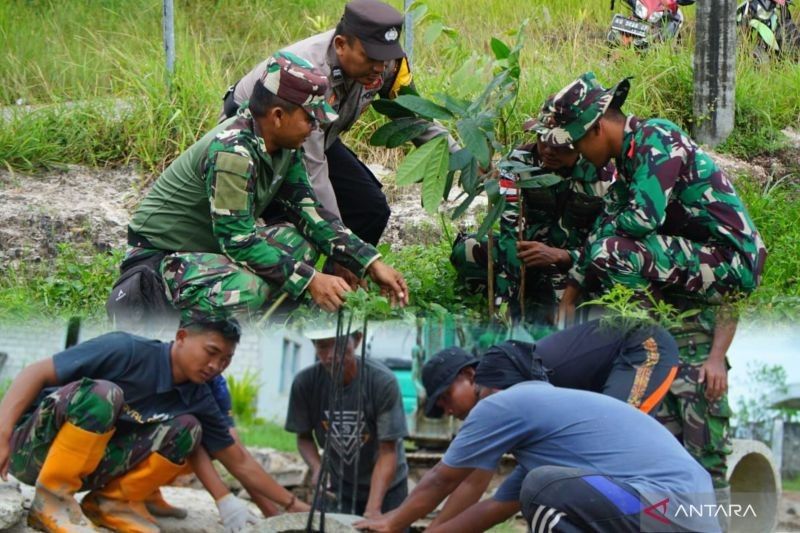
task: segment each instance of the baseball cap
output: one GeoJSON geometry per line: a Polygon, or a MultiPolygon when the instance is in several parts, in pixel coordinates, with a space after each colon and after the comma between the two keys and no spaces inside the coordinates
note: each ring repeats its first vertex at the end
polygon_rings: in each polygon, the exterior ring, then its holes
{"type": "Polygon", "coordinates": [[[320,123],[326,124],[334,121],[339,117],[325,99],[325,94],[329,86],[329,79],[308,61],[296,55],[286,51],[280,51],[269,58],[265,69],[260,79],[266,89],[277,96],[287,101],[301,106],[306,112],[320,123]]]}
{"type": "Polygon", "coordinates": [[[548,98],[540,110],[538,117],[526,126],[538,133],[543,141],[553,146],[569,146],[581,139],[610,107],[619,109],[626,99],[630,88],[630,78],[626,78],[610,89],[603,88],[597,80],[593,72],[587,72],[569,84],[556,94],[548,98]]]}
{"type": "Polygon", "coordinates": [[[357,37],[361,42],[369,58],[384,61],[404,57],[404,52],[399,42],[404,20],[403,15],[393,7],[377,0],[353,0],[345,6],[345,11],[340,23],[343,33],[357,37]]]}
{"type": "Polygon", "coordinates": [[[442,409],[436,405],[437,400],[451,385],[461,370],[469,366],[476,366],[480,360],[459,347],[452,347],[440,351],[425,363],[422,370],[422,380],[427,396],[425,407],[425,416],[432,418],[440,418],[444,413],[442,409]]]}

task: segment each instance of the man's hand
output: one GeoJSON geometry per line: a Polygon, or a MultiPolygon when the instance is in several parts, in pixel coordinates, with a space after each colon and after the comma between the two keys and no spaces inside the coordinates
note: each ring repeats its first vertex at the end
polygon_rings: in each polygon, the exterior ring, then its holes
{"type": "Polygon", "coordinates": [[[361,279],[348,269],[341,265],[335,262],[332,262],[332,268],[333,274],[342,278],[346,281],[352,290],[356,290],[360,287],[366,288],[366,281],[361,279]]]}
{"type": "Polygon", "coordinates": [[[370,276],[381,288],[381,294],[388,297],[393,305],[398,305],[402,307],[408,304],[409,300],[408,289],[406,282],[402,274],[380,260],[376,260],[370,266],[367,272],[370,276]]]}
{"type": "Polygon", "coordinates": [[[10,464],[10,459],[11,451],[10,440],[7,436],[0,434],[0,476],[3,481],[7,481],[7,477],[10,464]]]}
{"type": "Polygon", "coordinates": [[[381,509],[365,509],[363,516],[366,519],[376,519],[380,518],[382,514],[380,510],[381,509]]]}
{"type": "Polygon", "coordinates": [[[705,383],[705,396],[708,401],[713,402],[719,400],[727,392],[728,382],[727,370],[724,360],[713,359],[709,358],[701,367],[699,371],[698,382],[705,383]]]}
{"type": "Polygon", "coordinates": [[[536,241],[517,241],[517,256],[522,260],[527,267],[540,268],[545,268],[552,265],[560,267],[568,267],[571,263],[571,258],[568,251],[548,246],[543,243],[536,241]]]}
{"type": "Polygon", "coordinates": [[[244,501],[229,493],[225,496],[216,502],[223,525],[225,533],[235,533],[244,529],[249,525],[255,525],[259,523],[259,518],[249,510],[248,506],[244,501]]]}
{"type": "Polygon", "coordinates": [[[394,532],[400,530],[393,525],[388,515],[382,515],[376,518],[369,518],[354,523],[353,526],[358,529],[366,531],[383,532],[394,532]]]}
{"type": "Polygon", "coordinates": [[[295,499],[290,506],[286,507],[286,511],[290,513],[306,512],[310,511],[311,507],[309,504],[299,499],[295,499]]]}
{"type": "Polygon", "coordinates": [[[308,287],[309,292],[312,298],[323,310],[331,312],[336,310],[343,305],[345,293],[350,292],[350,287],[344,279],[340,277],[317,272],[312,279],[308,287]]]}

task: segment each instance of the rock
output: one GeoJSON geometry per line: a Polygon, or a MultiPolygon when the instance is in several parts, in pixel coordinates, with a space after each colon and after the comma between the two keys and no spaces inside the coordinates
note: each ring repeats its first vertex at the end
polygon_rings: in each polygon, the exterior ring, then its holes
{"type": "MultiPolygon", "coordinates": [[[[266,519],[260,531],[271,531],[283,533],[291,533],[296,532],[300,533],[305,531],[308,518],[308,513],[292,513],[277,516],[266,519]]],[[[351,533],[359,531],[350,525],[362,518],[358,516],[333,513],[329,514],[325,514],[325,529],[326,533],[351,533]]],[[[314,529],[316,532],[319,525],[319,515],[317,514],[314,519],[314,529]]],[[[255,532],[256,528],[251,530],[255,532]]]]}
{"type": "Polygon", "coordinates": [[[307,466],[297,453],[282,452],[269,448],[262,448],[248,447],[248,450],[264,469],[268,473],[281,485],[285,487],[293,487],[302,485],[306,477],[308,470],[307,466]]]}
{"type": "Polygon", "coordinates": [[[19,485],[13,481],[11,482],[0,483],[0,531],[4,531],[8,529],[22,521],[25,513],[23,505],[23,497],[19,489],[19,485]]]}

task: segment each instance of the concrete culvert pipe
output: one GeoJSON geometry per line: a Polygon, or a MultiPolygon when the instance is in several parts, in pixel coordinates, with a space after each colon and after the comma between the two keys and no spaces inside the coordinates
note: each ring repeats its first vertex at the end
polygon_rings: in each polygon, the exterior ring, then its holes
{"type": "Polygon", "coordinates": [[[733,439],[733,452],[728,459],[728,472],[727,477],[731,487],[731,504],[730,531],[747,533],[758,532],[770,532],[775,530],[778,518],[778,508],[781,491],[781,480],[770,450],[765,444],[755,440],[733,439]]]}
{"type": "MultiPolygon", "coordinates": [[[[267,531],[279,533],[305,533],[308,517],[308,513],[289,513],[276,516],[267,519],[260,527],[260,531],[267,531]]],[[[350,525],[363,517],[353,515],[332,513],[326,513],[325,518],[325,533],[355,533],[359,531],[350,525]]],[[[319,513],[315,513],[314,521],[312,527],[314,531],[319,531],[319,513]]]]}

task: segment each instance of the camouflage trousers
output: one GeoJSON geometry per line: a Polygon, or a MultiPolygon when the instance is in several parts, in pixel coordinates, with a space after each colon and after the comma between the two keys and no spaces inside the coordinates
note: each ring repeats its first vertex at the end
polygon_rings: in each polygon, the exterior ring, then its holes
{"type": "MultiPolygon", "coordinates": [[[[173,304],[180,312],[193,311],[215,314],[238,315],[248,315],[256,313],[263,307],[272,303],[280,293],[280,287],[267,282],[247,268],[222,254],[191,252],[177,252],[162,259],[160,270],[173,304]]],[[[257,235],[269,244],[292,256],[297,260],[313,266],[320,255],[292,224],[283,223],[259,228],[257,235]]]]}
{"type": "Polygon", "coordinates": [[[93,473],[83,480],[82,490],[91,490],[101,487],[130,470],[152,453],[158,453],[177,465],[184,462],[200,442],[201,430],[199,421],[193,415],[182,415],[162,423],[138,424],[118,421],[118,417],[124,406],[123,393],[117,385],[107,381],[84,378],[65,385],[43,399],[33,413],[15,428],[11,441],[10,471],[17,479],[34,486],[52,443],[63,425],[68,422],[84,430],[96,433],[104,433],[116,427],[116,431],[111,439],[99,464],[93,473]]]}
{"type": "Polygon", "coordinates": [[[663,287],[674,286],[698,295],[709,302],[721,301],[723,295],[740,292],[750,292],[755,288],[757,280],[741,254],[729,247],[698,243],[685,238],[660,235],[649,235],[641,239],[617,236],[596,240],[590,247],[589,253],[591,258],[590,271],[597,276],[604,288],[610,288],[617,284],[636,289],[649,289],[656,293],[663,287]]]}
{"type": "MultiPolygon", "coordinates": [[[[478,240],[474,234],[460,235],[453,244],[450,260],[459,276],[472,291],[485,291],[488,277],[488,237],[478,240]]],[[[519,314],[519,294],[522,263],[517,256],[516,246],[511,249],[507,249],[499,243],[499,233],[495,231],[492,252],[494,267],[496,305],[507,301],[513,317],[519,314]]],[[[532,319],[548,317],[556,307],[564,288],[565,276],[559,272],[534,269],[528,268],[526,272],[526,310],[537,311],[532,319]]]]}
{"type": "Polygon", "coordinates": [[[726,479],[727,469],[727,457],[731,452],[730,422],[731,412],[726,394],[719,401],[709,402],[705,396],[705,385],[697,382],[702,363],[688,363],[682,362],[670,389],[656,414],[656,418],[674,435],[680,440],[690,455],[706,469],[711,476],[715,488],[723,488],[729,486],[726,479]]]}

